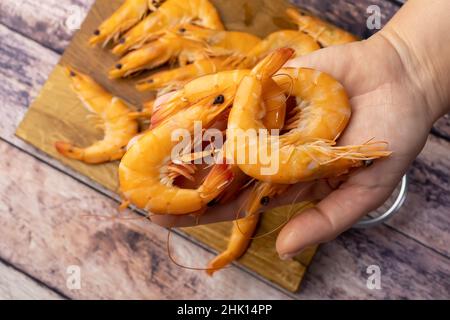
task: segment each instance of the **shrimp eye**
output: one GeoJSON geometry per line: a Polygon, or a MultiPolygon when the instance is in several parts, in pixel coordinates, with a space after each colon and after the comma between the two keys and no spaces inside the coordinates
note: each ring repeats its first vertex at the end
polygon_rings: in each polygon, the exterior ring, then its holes
{"type": "Polygon", "coordinates": [[[212,207],[218,203],[218,201],[216,197],[215,199],[214,199],[207,203],[208,208],[209,207],[212,207]]]}
{"type": "Polygon", "coordinates": [[[219,104],[223,104],[225,100],[224,96],[222,95],[220,95],[216,97],[213,103],[215,105],[219,104]]]}
{"type": "Polygon", "coordinates": [[[187,30],[184,28],[180,28],[179,31],[181,33],[183,33],[187,30]]]}
{"type": "Polygon", "coordinates": [[[262,197],[260,203],[261,205],[266,206],[269,204],[270,200],[271,199],[267,196],[263,196],[265,197],[262,197]]]}
{"type": "Polygon", "coordinates": [[[123,65],[119,63],[118,65],[117,63],[115,67],[120,70],[121,68],[122,70],[123,65]]]}
{"type": "Polygon", "coordinates": [[[373,164],[373,160],[364,160],[363,163],[365,167],[368,167],[372,165],[373,164]]]}
{"type": "Polygon", "coordinates": [[[73,77],[77,76],[76,75],[75,72],[71,70],[70,72],[70,76],[73,77]]]}
{"type": "Polygon", "coordinates": [[[119,40],[119,44],[124,44],[126,40],[124,39],[126,38],[122,38],[119,40]]]}
{"type": "Polygon", "coordinates": [[[148,78],[147,83],[152,83],[155,81],[153,79],[149,79],[148,78]]]}
{"type": "Polygon", "coordinates": [[[98,36],[99,34],[100,36],[100,30],[96,29],[94,32],[94,35],[98,36]]]}

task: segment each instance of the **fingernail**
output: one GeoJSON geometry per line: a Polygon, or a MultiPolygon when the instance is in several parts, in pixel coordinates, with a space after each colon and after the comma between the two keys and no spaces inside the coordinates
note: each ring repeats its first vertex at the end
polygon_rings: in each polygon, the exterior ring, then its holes
{"type": "Polygon", "coordinates": [[[289,253],[281,254],[279,255],[280,259],[286,261],[286,260],[290,260],[301,253],[304,250],[300,250],[298,251],[293,253],[289,253]]]}

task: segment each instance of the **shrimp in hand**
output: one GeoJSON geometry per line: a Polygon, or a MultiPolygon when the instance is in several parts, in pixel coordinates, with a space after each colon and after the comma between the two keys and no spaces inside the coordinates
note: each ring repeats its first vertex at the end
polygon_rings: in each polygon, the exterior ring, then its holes
{"type": "Polygon", "coordinates": [[[195,121],[201,121],[203,127],[209,127],[233,102],[236,87],[232,87],[218,94],[212,93],[208,96],[174,115],[156,127],[143,134],[129,149],[122,159],[119,169],[120,190],[125,199],[133,204],[154,214],[172,214],[177,215],[201,212],[213,200],[224,191],[227,186],[233,179],[232,172],[227,164],[219,164],[215,165],[202,184],[198,188],[186,189],[176,186],[170,174],[169,166],[174,162],[171,157],[174,148],[179,142],[172,138],[172,132],[179,130],[193,134],[195,121]]]}
{"type": "MultiPolygon", "coordinates": [[[[252,237],[256,230],[259,221],[261,217],[260,208],[268,204],[271,198],[284,192],[288,187],[288,185],[283,185],[257,181],[254,186],[250,195],[246,202],[244,209],[245,217],[234,221],[228,244],[226,250],[221,253],[209,262],[206,272],[210,275],[229,264],[243,255],[251,243],[252,237]]],[[[265,86],[264,93],[263,102],[266,106],[267,111],[263,117],[263,121],[266,127],[270,129],[280,129],[284,126],[286,111],[286,101],[283,89],[274,82],[269,80],[265,86]]],[[[245,176],[242,171],[238,170],[241,176],[245,176]]],[[[234,167],[239,167],[235,164],[234,167]]]]}
{"type": "Polygon", "coordinates": [[[297,106],[287,120],[286,132],[279,136],[270,135],[259,117],[265,112],[265,106],[261,102],[263,86],[271,72],[276,73],[293,53],[292,49],[280,49],[262,60],[240,83],[229,118],[227,136],[231,144],[229,156],[236,160],[238,154],[249,154],[256,151],[255,161],[250,161],[246,158],[238,160],[238,165],[245,173],[254,178],[263,181],[284,184],[291,184],[303,181],[310,181],[322,178],[336,177],[347,173],[353,168],[362,166],[364,160],[372,160],[390,155],[383,143],[372,142],[349,146],[336,146],[336,140],[348,123],[351,112],[349,100],[342,85],[330,76],[319,71],[301,68],[286,68],[279,71],[279,76],[273,78],[289,94],[291,90],[297,101],[297,106]],[[247,130],[258,132],[258,136],[246,135],[245,143],[238,143],[247,130]],[[281,75],[287,75],[283,81],[281,75]],[[318,137],[332,137],[331,139],[318,137]],[[263,170],[269,168],[274,170],[263,170]]]}
{"type": "Polygon", "coordinates": [[[104,135],[103,139],[86,148],[75,147],[72,143],[59,141],[55,143],[56,151],[69,158],[79,160],[88,163],[96,164],[121,159],[125,152],[125,149],[128,143],[138,132],[138,123],[129,116],[131,111],[129,107],[122,101],[118,98],[113,96],[104,89],[88,76],[67,67],[67,72],[71,79],[72,83],[72,88],[76,93],[87,109],[98,115],[102,122],[104,129],[104,135]]]}
{"type": "Polygon", "coordinates": [[[313,52],[320,49],[319,44],[310,36],[302,32],[293,30],[280,30],[270,34],[262,41],[250,51],[243,65],[252,68],[261,60],[266,56],[275,50],[285,47],[292,48],[295,52],[293,57],[299,57],[313,52]]]}

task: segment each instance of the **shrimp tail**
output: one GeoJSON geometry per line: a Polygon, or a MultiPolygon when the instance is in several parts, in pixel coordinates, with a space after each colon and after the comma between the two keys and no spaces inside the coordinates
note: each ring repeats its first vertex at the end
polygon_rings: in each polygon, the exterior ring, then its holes
{"type": "Polygon", "coordinates": [[[72,144],[68,142],[58,141],[59,142],[55,142],[55,147],[57,151],[65,157],[77,160],[82,160],[85,158],[85,154],[84,149],[77,147],[76,147],[72,144]]]}
{"type": "Polygon", "coordinates": [[[215,164],[209,173],[201,187],[200,194],[205,198],[213,200],[224,191],[229,184],[233,181],[234,175],[232,170],[232,166],[224,163],[222,164],[215,164]]]}
{"type": "Polygon", "coordinates": [[[256,65],[252,70],[252,74],[256,75],[262,79],[266,79],[272,76],[294,55],[295,51],[290,48],[281,48],[269,55],[256,65]]]}
{"type": "Polygon", "coordinates": [[[252,239],[251,238],[255,231],[258,224],[260,218],[260,214],[254,214],[256,215],[249,216],[233,222],[233,227],[227,249],[217,256],[208,264],[206,272],[211,276],[215,272],[229,264],[243,255],[247,249],[252,239]]]}

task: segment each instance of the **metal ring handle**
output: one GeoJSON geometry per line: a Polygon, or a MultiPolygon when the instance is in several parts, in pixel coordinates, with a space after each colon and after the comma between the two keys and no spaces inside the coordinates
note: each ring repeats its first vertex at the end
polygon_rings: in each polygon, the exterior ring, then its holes
{"type": "Polygon", "coordinates": [[[368,228],[376,226],[382,223],[393,216],[396,212],[397,213],[404,203],[405,202],[408,190],[408,177],[406,173],[402,179],[400,188],[399,193],[396,199],[389,209],[379,216],[374,218],[364,218],[358,222],[352,227],[356,228],[368,228]]]}

